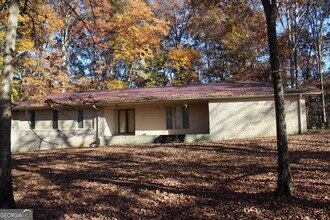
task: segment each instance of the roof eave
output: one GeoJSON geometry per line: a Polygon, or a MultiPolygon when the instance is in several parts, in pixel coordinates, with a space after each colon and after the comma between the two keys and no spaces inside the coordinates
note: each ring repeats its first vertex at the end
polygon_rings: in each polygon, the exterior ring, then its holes
{"type": "Polygon", "coordinates": [[[285,96],[286,97],[298,96],[303,98],[306,99],[312,97],[314,97],[322,94],[322,92],[303,92],[301,93],[286,93],[285,96]]]}
{"type": "MultiPolygon", "coordinates": [[[[250,95],[234,96],[212,97],[190,97],[192,98],[187,97],[183,97],[167,99],[152,99],[148,100],[142,99],[138,100],[130,100],[124,101],[126,100],[118,101],[108,101],[103,102],[101,101],[95,104],[95,105],[99,106],[118,105],[132,104],[155,103],[160,103],[178,101],[207,101],[226,100],[235,99],[237,100],[259,98],[270,98],[274,97],[274,94],[264,94],[260,95],[250,95]]],[[[38,110],[39,109],[56,109],[56,107],[49,106],[47,103],[43,105],[21,106],[14,106],[13,105],[12,110],[32,109],[38,110]]],[[[284,93],[285,97],[300,96],[302,96],[306,98],[316,96],[322,94],[321,92],[307,92],[305,93],[284,93]]],[[[72,108],[91,107],[93,107],[93,104],[87,104],[83,105],[75,104],[66,104],[68,103],[64,104],[72,108]]]]}

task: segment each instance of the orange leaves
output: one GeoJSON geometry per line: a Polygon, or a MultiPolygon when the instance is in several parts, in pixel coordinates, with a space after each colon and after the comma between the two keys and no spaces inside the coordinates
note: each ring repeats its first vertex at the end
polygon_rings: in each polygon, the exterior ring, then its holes
{"type": "Polygon", "coordinates": [[[113,22],[113,26],[115,33],[115,40],[111,42],[111,46],[115,48],[115,56],[116,60],[123,60],[130,63],[135,61],[138,59],[144,59],[153,57],[153,51],[159,47],[160,40],[160,36],[164,36],[167,30],[167,24],[163,21],[156,18],[156,17],[149,7],[141,0],[131,0],[125,5],[123,13],[117,13],[114,17],[113,22]]]}
{"type": "Polygon", "coordinates": [[[189,48],[184,48],[181,46],[177,47],[179,48],[174,48],[170,49],[168,56],[168,66],[169,66],[175,69],[175,78],[172,83],[172,85],[182,85],[187,84],[194,83],[198,82],[198,75],[196,71],[196,66],[198,65],[200,57],[199,53],[193,49],[189,48]]]}
{"type": "MultiPolygon", "coordinates": [[[[95,42],[100,45],[103,45],[103,40],[108,37],[109,32],[111,32],[113,28],[112,23],[112,18],[111,14],[113,10],[112,6],[108,0],[84,0],[78,4],[81,8],[80,10],[82,11],[80,15],[82,17],[77,22],[83,27],[82,29],[88,28],[89,35],[93,35],[95,42]]],[[[81,28],[74,27],[78,33],[81,33],[81,28]]]]}
{"type": "Polygon", "coordinates": [[[174,68],[178,70],[183,69],[187,69],[187,70],[192,68],[194,63],[200,58],[199,53],[193,49],[187,49],[180,47],[176,49],[170,49],[169,55],[168,56],[168,60],[172,65],[174,68]]]}
{"type": "MultiPolygon", "coordinates": [[[[18,87],[14,85],[13,96],[15,100],[23,98],[34,98],[46,95],[53,91],[59,91],[57,85],[61,83],[60,74],[55,75],[54,73],[58,71],[58,59],[47,60],[50,50],[55,51],[55,48],[49,49],[55,46],[56,42],[55,36],[63,26],[63,22],[51,4],[43,0],[36,0],[34,1],[27,1],[25,6],[24,1],[20,1],[22,10],[18,18],[18,32],[16,41],[15,66],[15,74],[22,80],[23,86],[18,87]]],[[[7,18],[1,16],[0,25],[3,26],[7,18]]],[[[0,40],[2,40],[2,31],[0,35],[0,40]]]]}
{"type": "MultiPolygon", "coordinates": [[[[156,51],[159,50],[161,39],[164,38],[168,28],[167,23],[156,16],[146,4],[143,0],[129,0],[131,1],[126,1],[121,10],[115,14],[112,20],[113,24],[113,30],[109,44],[113,51],[113,59],[111,65],[113,67],[119,63],[124,63],[125,67],[126,77],[127,78],[131,87],[133,80],[135,84],[142,84],[148,75],[145,72],[147,63],[156,56],[156,51]]],[[[108,85],[112,88],[122,88],[127,86],[126,83],[117,84],[119,83],[117,81],[113,81],[108,85]]]]}
{"type": "Polygon", "coordinates": [[[225,31],[223,36],[221,40],[222,44],[227,48],[231,50],[233,50],[237,49],[240,45],[245,43],[246,39],[248,36],[247,30],[242,27],[242,25],[236,21],[228,21],[227,25],[225,27],[225,31]]]}
{"type": "Polygon", "coordinates": [[[21,39],[23,40],[18,40],[17,43],[17,49],[20,51],[28,51],[33,50],[35,45],[34,42],[29,39],[21,39]]]}

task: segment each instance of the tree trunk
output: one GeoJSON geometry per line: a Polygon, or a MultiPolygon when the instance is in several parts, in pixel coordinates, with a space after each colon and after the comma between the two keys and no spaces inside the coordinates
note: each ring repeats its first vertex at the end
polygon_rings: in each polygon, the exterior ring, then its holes
{"type": "MultiPolygon", "coordinates": [[[[288,38],[289,56],[290,74],[290,78],[291,88],[295,88],[295,77],[294,60],[294,56],[295,34],[293,31],[293,21],[292,23],[293,17],[293,11],[292,7],[287,7],[286,11],[287,23],[288,38]]],[[[288,1],[285,2],[288,4],[288,1]]]]}
{"type": "Polygon", "coordinates": [[[322,71],[322,51],[323,39],[322,32],[323,26],[323,22],[321,22],[319,29],[318,31],[317,29],[316,49],[317,51],[316,55],[317,67],[318,75],[320,79],[322,95],[321,94],[322,104],[323,122],[326,127],[327,123],[326,111],[325,102],[324,81],[322,71]]]}
{"type": "MultiPolygon", "coordinates": [[[[293,56],[294,57],[293,53],[294,53],[293,49],[292,42],[290,39],[288,44],[289,46],[289,57],[290,73],[290,80],[291,88],[295,88],[295,73],[294,64],[294,60],[293,56]]],[[[290,36],[289,38],[291,38],[290,36]]]]}
{"type": "Polygon", "coordinates": [[[321,89],[322,95],[321,93],[322,107],[323,123],[325,127],[329,127],[327,125],[327,119],[326,110],[325,99],[324,82],[322,71],[321,61],[322,57],[321,52],[321,44],[320,35],[317,41],[317,54],[316,58],[317,62],[317,66],[318,74],[320,79],[321,89]]]}
{"type": "Polygon", "coordinates": [[[6,36],[4,52],[3,70],[1,88],[0,95],[0,157],[1,161],[0,174],[0,209],[10,209],[15,208],[15,203],[13,193],[11,170],[11,89],[13,74],[12,60],[14,55],[16,39],[18,19],[19,5],[19,0],[11,0],[10,2],[6,36]]]}
{"type": "Polygon", "coordinates": [[[273,82],[276,116],[277,145],[278,155],[278,173],[277,188],[275,191],[276,195],[280,198],[290,198],[292,195],[292,181],[290,168],[289,163],[289,157],[287,135],[286,129],[285,110],[284,94],[281,76],[279,71],[280,67],[278,45],[276,33],[276,24],[277,4],[276,0],[262,0],[263,5],[267,23],[268,36],[270,57],[271,69],[271,73],[273,82]]]}

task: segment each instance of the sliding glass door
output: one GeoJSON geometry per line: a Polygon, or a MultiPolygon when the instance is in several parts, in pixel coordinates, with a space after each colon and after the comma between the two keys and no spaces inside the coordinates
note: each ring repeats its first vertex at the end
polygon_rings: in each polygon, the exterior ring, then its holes
{"type": "Polygon", "coordinates": [[[120,134],[134,134],[135,132],[135,113],[134,109],[127,109],[123,110],[118,110],[118,122],[119,126],[118,130],[120,134]]]}

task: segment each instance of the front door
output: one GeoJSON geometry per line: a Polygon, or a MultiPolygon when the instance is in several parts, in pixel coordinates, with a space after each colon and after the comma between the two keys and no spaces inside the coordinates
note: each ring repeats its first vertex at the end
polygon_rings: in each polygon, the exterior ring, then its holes
{"type": "Polygon", "coordinates": [[[135,132],[135,110],[133,109],[126,109],[122,110],[118,110],[118,122],[119,126],[118,130],[120,134],[134,134],[135,132]]]}

